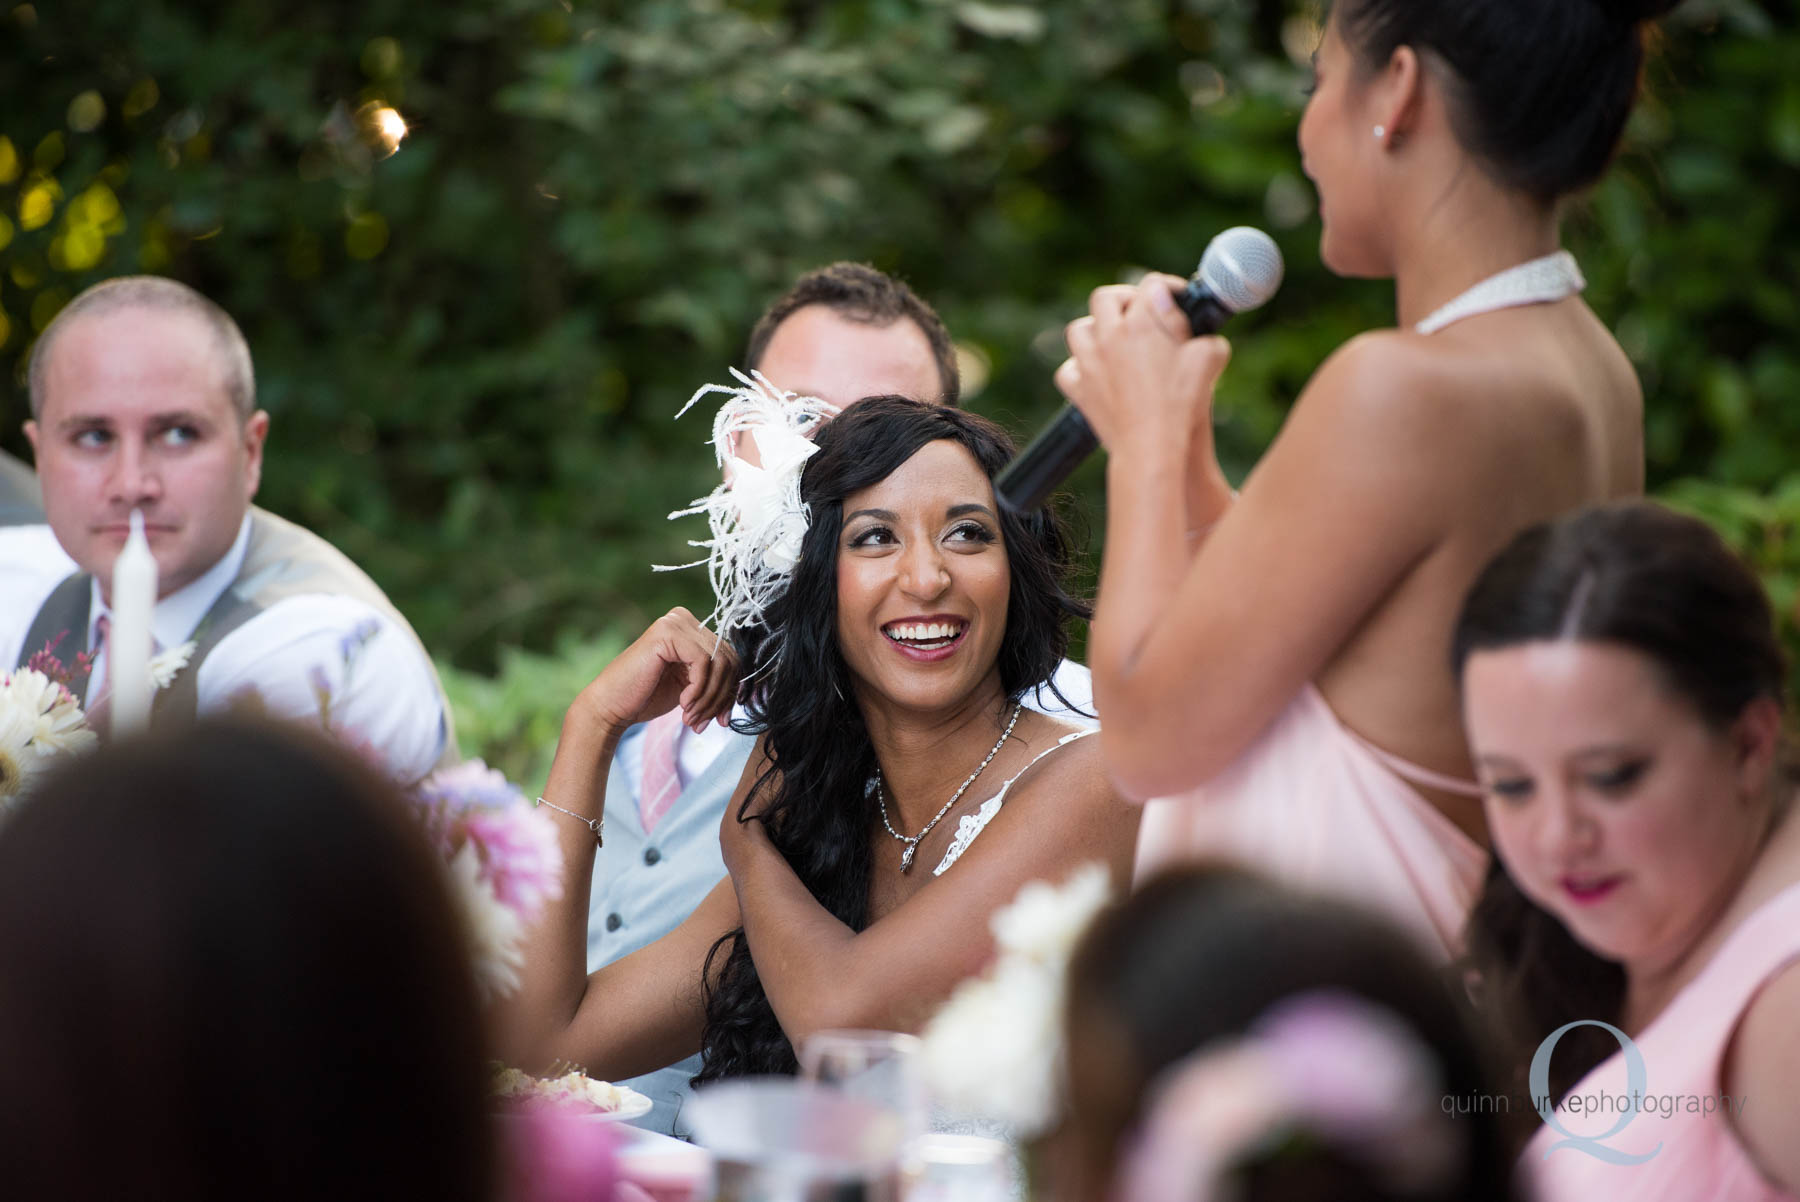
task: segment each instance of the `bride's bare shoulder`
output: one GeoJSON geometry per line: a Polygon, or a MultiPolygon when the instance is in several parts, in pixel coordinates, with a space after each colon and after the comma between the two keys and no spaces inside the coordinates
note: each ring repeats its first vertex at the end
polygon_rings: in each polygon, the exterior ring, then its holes
{"type": "Polygon", "coordinates": [[[1081,728],[1047,719],[1035,737],[1042,740],[1044,754],[1033,762],[1016,785],[1035,797],[1040,792],[1056,794],[1059,805],[1077,804],[1108,809],[1122,804],[1110,780],[1101,747],[1101,734],[1097,729],[1083,733],[1081,728]]]}

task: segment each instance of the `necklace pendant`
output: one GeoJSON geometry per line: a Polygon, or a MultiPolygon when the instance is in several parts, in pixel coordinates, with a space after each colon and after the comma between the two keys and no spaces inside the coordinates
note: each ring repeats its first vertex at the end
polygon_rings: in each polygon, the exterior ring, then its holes
{"type": "Polygon", "coordinates": [[[895,829],[888,815],[881,771],[878,764],[875,768],[872,785],[882,823],[889,836],[906,845],[900,864],[902,874],[907,873],[912,865],[918,845],[953,808],[969,787],[994,758],[1012,733],[1023,707],[1021,702],[1016,704],[1009,720],[999,739],[986,757],[916,836],[905,836],[895,829]]]}

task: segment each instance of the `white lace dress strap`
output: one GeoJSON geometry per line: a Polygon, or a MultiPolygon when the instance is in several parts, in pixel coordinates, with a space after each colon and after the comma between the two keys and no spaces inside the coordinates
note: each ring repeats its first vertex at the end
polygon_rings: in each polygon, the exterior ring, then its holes
{"type": "Polygon", "coordinates": [[[933,870],[933,876],[940,876],[961,856],[1000,810],[1011,786],[1042,759],[1070,743],[1098,733],[1098,729],[1085,729],[1063,736],[1055,744],[1041,752],[1019,771],[1005,781],[998,792],[983,802],[976,812],[964,815],[960,820],[953,840],[940,862],[933,870]]]}

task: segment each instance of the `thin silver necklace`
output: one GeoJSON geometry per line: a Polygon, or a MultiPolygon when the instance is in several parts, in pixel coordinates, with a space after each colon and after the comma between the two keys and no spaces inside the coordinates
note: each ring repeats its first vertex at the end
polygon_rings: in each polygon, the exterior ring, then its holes
{"type": "Polygon", "coordinates": [[[910,870],[918,845],[950,810],[997,754],[1012,732],[1023,707],[1021,702],[1016,704],[1010,719],[999,739],[981,763],[956,790],[945,804],[917,835],[909,837],[901,834],[894,828],[888,816],[880,766],[875,769],[875,789],[882,821],[889,835],[906,845],[901,861],[901,871],[904,875],[910,870]]]}
{"type": "Polygon", "coordinates": [[[1511,307],[1558,301],[1577,294],[1585,288],[1586,282],[1574,257],[1567,250],[1514,266],[1481,281],[1432,313],[1414,327],[1419,334],[1431,334],[1459,320],[1511,307]]]}

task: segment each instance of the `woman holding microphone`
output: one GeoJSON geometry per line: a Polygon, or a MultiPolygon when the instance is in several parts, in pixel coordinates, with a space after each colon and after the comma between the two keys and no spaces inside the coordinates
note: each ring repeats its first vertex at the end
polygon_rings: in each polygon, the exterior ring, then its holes
{"type": "Polygon", "coordinates": [[[1666,0],[1337,0],[1315,59],[1315,87],[1298,133],[1304,168],[1320,191],[1323,262],[1340,276],[1394,278],[1399,328],[1368,332],[1334,352],[1304,389],[1277,438],[1235,496],[1216,462],[1210,401],[1230,352],[1222,338],[1189,339],[1166,276],[1094,293],[1090,315],[1072,325],[1058,384],[1110,451],[1106,548],[1090,652],[1106,762],[1121,792],[1146,802],[1137,873],[1201,856],[1234,859],[1387,909],[1445,958],[1459,951],[1461,926],[1486,870],[1486,835],[1446,651],[1460,602],[1480,568],[1524,526],[1586,504],[1642,492],[1642,393],[1626,355],[1579,296],[1584,281],[1558,235],[1559,202],[1604,174],[1639,88],[1645,22],[1673,6],[1666,0]]]}

